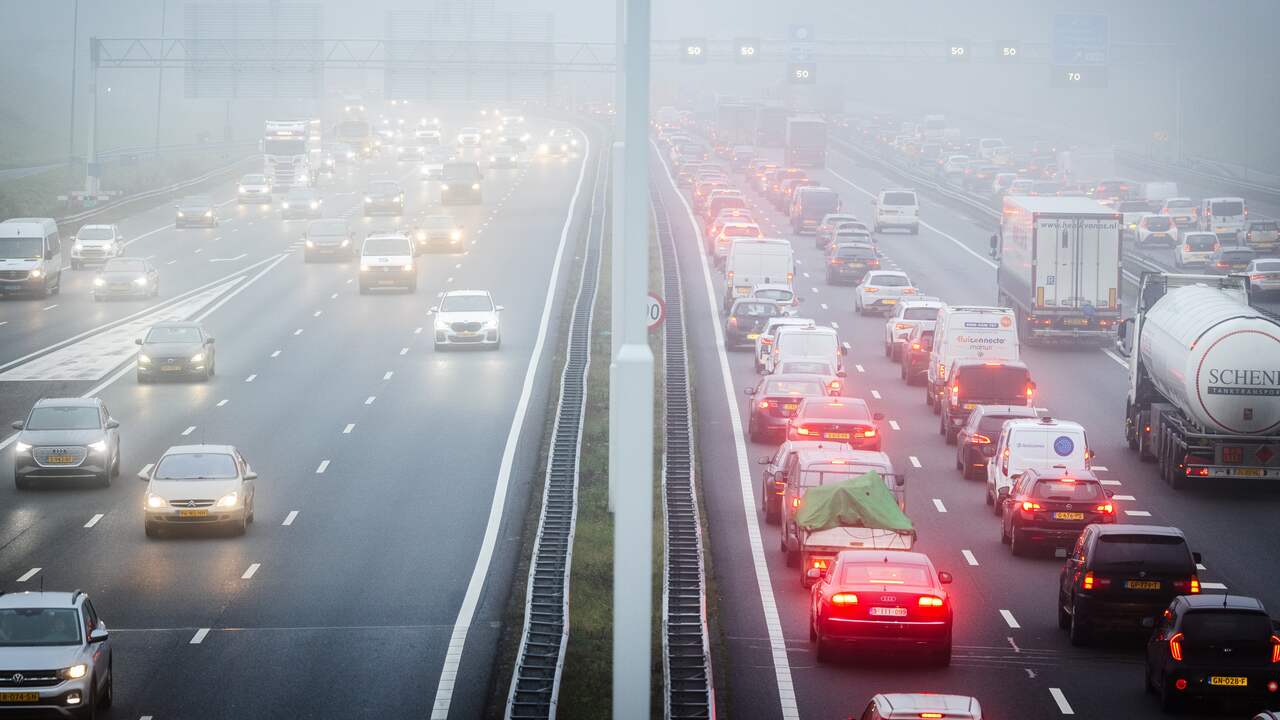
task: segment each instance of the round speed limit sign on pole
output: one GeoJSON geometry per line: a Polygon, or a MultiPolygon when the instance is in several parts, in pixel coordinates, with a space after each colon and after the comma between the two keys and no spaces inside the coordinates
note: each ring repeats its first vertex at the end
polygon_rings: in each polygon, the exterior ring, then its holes
{"type": "Polygon", "coordinates": [[[656,294],[652,292],[648,294],[645,312],[648,329],[652,331],[661,325],[665,317],[665,302],[656,294]]]}

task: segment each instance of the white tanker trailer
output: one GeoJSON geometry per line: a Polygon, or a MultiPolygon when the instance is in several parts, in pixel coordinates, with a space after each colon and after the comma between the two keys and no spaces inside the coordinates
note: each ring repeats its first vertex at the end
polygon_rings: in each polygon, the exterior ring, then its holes
{"type": "Polygon", "coordinates": [[[1249,305],[1247,277],[1143,273],[1136,315],[1120,326],[1117,348],[1129,358],[1129,382],[1125,427],[1126,441],[1145,460],[1158,461],[1162,478],[1173,488],[1184,487],[1189,479],[1280,478],[1280,324],[1277,317],[1249,305]]]}

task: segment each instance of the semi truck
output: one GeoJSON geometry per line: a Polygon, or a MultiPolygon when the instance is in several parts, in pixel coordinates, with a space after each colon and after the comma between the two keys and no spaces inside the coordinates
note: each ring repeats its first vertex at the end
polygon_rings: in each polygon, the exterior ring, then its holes
{"type": "Polygon", "coordinates": [[[1000,231],[991,237],[991,254],[997,261],[998,305],[1014,308],[1019,338],[1030,345],[1042,341],[1104,345],[1110,341],[1120,317],[1121,259],[1121,214],[1089,198],[1077,197],[1005,196],[1000,231]]]}
{"type": "Polygon", "coordinates": [[[796,116],[787,118],[784,161],[788,166],[797,167],[802,166],[825,167],[827,140],[827,127],[825,121],[815,116],[796,116]]]}
{"type": "Polygon", "coordinates": [[[1216,276],[1143,272],[1134,316],[1118,326],[1116,348],[1130,359],[1124,433],[1127,444],[1144,460],[1157,462],[1162,480],[1177,490],[1195,480],[1280,479],[1280,323],[1276,316],[1249,305],[1249,278],[1242,275],[1216,276]]]}
{"type": "Polygon", "coordinates": [[[265,124],[265,130],[263,142],[264,172],[274,191],[282,191],[294,187],[304,187],[309,185],[311,180],[309,147],[310,125],[309,120],[298,120],[276,121],[268,120],[265,124]]]}
{"type": "Polygon", "coordinates": [[[785,144],[787,123],[790,112],[786,107],[775,105],[762,105],[757,108],[755,125],[756,129],[755,144],[760,147],[781,147],[785,144]]]}
{"type": "Polygon", "coordinates": [[[717,141],[732,146],[754,144],[756,132],[756,110],[753,105],[742,102],[721,101],[717,104],[716,115],[715,136],[717,141]]]}

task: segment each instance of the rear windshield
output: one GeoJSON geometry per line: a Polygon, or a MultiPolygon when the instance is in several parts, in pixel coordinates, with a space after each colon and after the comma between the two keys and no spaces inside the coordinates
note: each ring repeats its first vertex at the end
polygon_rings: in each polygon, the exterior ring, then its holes
{"type": "Polygon", "coordinates": [[[839,206],[839,195],[834,192],[819,192],[811,191],[804,194],[801,201],[806,212],[826,212],[839,206]]]}
{"type": "Polygon", "coordinates": [[[925,321],[936,320],[939,309],[932,307],[913,307],[905,310],[903,317],[906,320],[918,320],[925,321]]]}
{"type": "Polygon", "coordinates": [[[1169,229],[1171,222],[1170,218],[1163,216],[1149,216],[1146,220],[1146,225],[1148,229],[1155,230],[1165,230],[1169,229]]]}
{"type": "Polygon", "coordinates": [[[873,275],[866,284],[881,287],[906,287],[910,284],[907,278],[899,275],[873,275]]]}
{"type": "Polygon", "coordinates": [[[1099,483],[1078,481],[1070,482],[1046,479],[1037,482],[1031,494],[1035,497],[1041,499],[1073,502],[1076,501],[1085,502],[1105,499],[1105,493],[1099,483]]]}
{"type": "Polygon", "coordinates": [[[129,259],[113,259],[107,262],[103,268],[103,272],[142,272],[146,269],[143,259],[129,259]]]}
{"type": "Polygon", "coordinates": [[[1218,216],[1236,216],[1244,214],[1243,204],[1238,201],[1223,201],[1210,203],[1211,213],[1218,216]]]}
{"type": "Polygon", "coordinates": [[[223,453],[184,453],[164,456],[153,474],[153,479],[172,480],[219,479],[237,478],[238,474],[235,462],[231,455],[223,453]]]}
{"type": "Polygon", "coordinates": [[[870,421],[865,406],[837,400],[810,403],[806,405],[805,415],[809,417],[839,420],[870,421]]]}
{"type": "Polygon", "coordinates": [[[998,415],[984,415],[980,420],[978,426],[978,431],[983,434],[992,437],[1000,432],[1005,421],[1012,419],[1034,417],[1033,414],[1022,415],[1004,414],[998,415]]]}
{"type": "Polygon", "coordinates": [[[409,242],[406,238],[394,237],[386,237],[378,238],[366,238],[362,252],[366,255],[412,255],[412,250],[409,242]]]}
{"type": "Polygon", "coordinates": [[[1263,643],[1268,641],[1272,633],[1271,621],[1268,615],[1259,612],[1239,611],[1224,609],[1206,609],[1187,612],[1182,621],[1181,629],[1189,643],[1195,644],[1198,639],[1202,643],[1211,642],[1218,645],[1239,645],[1263,643]]]}
{"type": "Polygon", "coordinates": [[[1253,231],[1276,231],[1278,226],[1276,222],[1255,222],[1251,224],[1249,229],[1253,231]]]}
{"type": "Polygon", "coordinates": [[[778,309],[776,304],[772,302],[739,302],[734,307],[731,314],[735,316],[762,317],[771,317],[778,314],[778,309]]]}
{"type": "Polygon", "coordinates": [[[821,383],[814,381],[773,380],[767,383],[765,390],[765,395],[787,395],[798,396],[821,395],[825,394],[821,383]]]}
{"type": "Polygon", "coordinates": [[[476,181],[480,179],[480,175],[478,167],[475,163],[446,163],[443,168],[443,175],[446,180],[459,181],[476,181]]]}
{"type": "Polygon", "coordinates": [[[1266,272],[1273,272],[1280,271],[1280,261],[1266,261],[1256,263],[1255,268],[1257,271],[1266,272]]]}
{"type": "Polygon", "coordinates": [[[1102,535],[1095,551],[1093,565],[1094,569],[1108,569],[1123,570],[1142,569],[1160,571],[1189,573],[1193,571],[1192,557],[1183,538],[1178,536],[1130,534],[1102,535]]]}
{"type": "Polygon", "coordinates": [[[843,569],[840,580],[844,584],[900,586],[931,586],[931,579],[927,568],[919,565],[897,565],[885,563],[860,563],[847,565],[843,569]]]}
{"type": "Polygon", "coordinates": [[[1196,251],[1212,251],[1218,242],[1217,235],[1206,233],[1204,234],[1190,234],[1186,236],[1184,240],[1185,244],[1190,246],[1191,250],[1196,251]]]}
{"type": "Polygon", "coordinates": [[[883,205],[905,206],[913,206],[917,204],[915,194],[910,192],[888,192],[884,194],[883,205]]]}
{"type": "Polygon", "coordinates": [[[829,364],[819,362],[815,362],[796,361],[794,362],[785,362],[780,365],[779,372],[783,374],[806,374],[829,375],[835,374],[832,368],[829,364]]]}
{"type": "Polygon", "coordinates": [[[101,428],[99,410],[95,407],[82,407],[42,407],[33,409],[25,425],[25,429],[34,431],[53,430],[69,430],[96,429],[101,428]]]}
{"type": "Polygon", "coordinates": [[[1253,251],[1249,250],[1223,250],[1220,255],[1220,260],[1231,262],[1243,262],[1253,259],[1255,255],[1253,251]]]}
{"type": "Polygon", "coordinates": [[[754,294],[755,297],[768,300],[779,301],[789,301],[793,299],[794,293],[787,289],[777,289],[768,288],[756,290],[754,294]]]}
{"type": "Polygon", "coordinates": [[[1029,372],[1026,368],[1000,365],[996,366],[981,365],[962,367],[954,379],[960,390],[960,396],[968,398],[1011,398],[1020,397],[1024,394],[1030,379],[1029,372]]]}

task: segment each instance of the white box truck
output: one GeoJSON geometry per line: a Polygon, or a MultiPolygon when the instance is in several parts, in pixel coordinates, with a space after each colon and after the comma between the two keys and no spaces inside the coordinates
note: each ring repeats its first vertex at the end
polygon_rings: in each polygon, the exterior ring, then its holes
{"type": "Polygon", "coordinates": [[[1005,196],[1000,232],[991,237],[991,254],[997,261],[998,304],[1015,308],[1019,337],[1025,342],[1058,341],[1108,344],[1120,317],[1121,259],[1121,214],[1086,197],[1005,196]]]}

